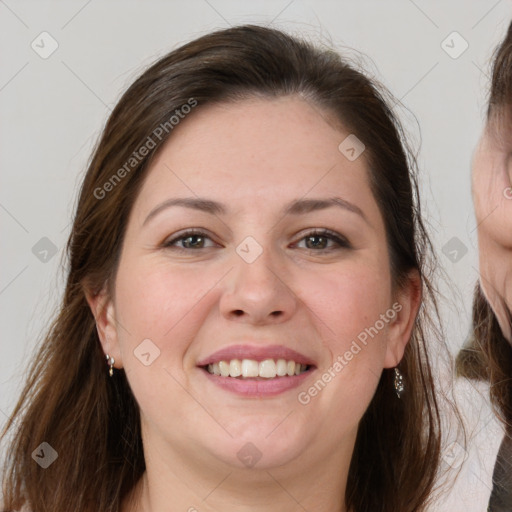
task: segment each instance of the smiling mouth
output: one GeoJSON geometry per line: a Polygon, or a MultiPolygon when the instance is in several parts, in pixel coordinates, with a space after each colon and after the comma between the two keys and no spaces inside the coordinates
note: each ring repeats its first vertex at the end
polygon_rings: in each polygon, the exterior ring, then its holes
{"type": "Polygon", "coordinates": [[[287,378],[300,375],[312,370],[314,366],[298,363],[292,360],[280,359],[267,359],[260,361],[249,359],[234,359],[230,360],[223,360],[200,367],[211,374],[227,378],[234,378],[242,380],[263,380],[287,378]]]}

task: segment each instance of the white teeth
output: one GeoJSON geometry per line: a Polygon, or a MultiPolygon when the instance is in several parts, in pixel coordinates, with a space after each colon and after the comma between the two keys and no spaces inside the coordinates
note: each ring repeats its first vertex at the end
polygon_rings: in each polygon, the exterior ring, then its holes
{"type": "Polygon", "coordinates": [[[236,359],[230,361],[229,366],[229,375],[232,377],[237,377],[241,375],[242,373],[242,369],[240,360],[236,359]]]}
{"type": "Polygon", "coordinates": [[[260,377],[269,378],[275,378],[277,373],[276,366],[276,364],[273,359],[267,359],[265,360],[260,362],[259,365],[259,375],[260,377]]]}
{"type": "Polygon", "coordinates": [[[230,364],[225,361],[220,361],[219,364],[220,374],[221,376],[226,377],[230,375],[230,364]]]}
{"type": "Polygon", "coordinates": [[[243,359],[241,362],[238,358],[230,361],[223,360],[216,363],[209,364],[207,367],[208,372],[215,375],[219,375],[223,377],[233,377],[252,378],[257,377],[269,379],[279,377],[299,375],[307,370],[306,365],[283,359],[273,360],[275,359],[267,359],[260,362],[249,359],[243,359]]]}
{"type": "Polygon", "coordinates": [[[242,376],[245,377],[258,377],[259,375],[259,365],[257,361],[247,359],[243,359],[245,360],[242,360],[242,376]]]}
{"type": "Polygon", "coordinates": [[[282,359],[279,359],[277,362],[276,368],[276,372],[278,376],[286,376],[287,374],[287,364],[286,360],[282,359]]]}

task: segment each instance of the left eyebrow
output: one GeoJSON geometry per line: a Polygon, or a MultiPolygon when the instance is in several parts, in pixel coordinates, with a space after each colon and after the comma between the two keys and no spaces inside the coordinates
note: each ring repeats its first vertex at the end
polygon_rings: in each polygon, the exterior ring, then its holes
{"type": "Polygon", "coordinates": [[[304,214],[333,207],[340,207],[358,215],[366,222],[369,224],[369,222],[363,211],[356,205],[348,201],[338,197],[334,197],[327,199],[304,199],[294,200],[285,207],[284,212],[286,214],[297,215],[304,214]]]}

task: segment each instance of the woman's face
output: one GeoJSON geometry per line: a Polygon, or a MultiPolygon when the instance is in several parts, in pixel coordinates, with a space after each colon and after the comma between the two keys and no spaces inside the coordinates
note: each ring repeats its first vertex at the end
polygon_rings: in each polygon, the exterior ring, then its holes
{"type": "Polygon", "coordinates": [[[480,280],[482,288],[499,321],[501,329],[508,340],[512,341],[510,326],[505,308],[512,311],[512,125],[509,118],[499,120],[493,119],[489,122],[481,138],[473,158],[473,181],[472,185],[478,232],[480,263],[480,280]]]}
{"type": "Polygon", "coordinates": [[[118,269],[113,300],[108,301],[104,324],[99,325],[104,350],[115,357],[117,368],[123,367],[140,408],[146,455],[181,460],[198,467],[238,466],[277,467],[292,461],[319,466],[332,459],[350,458],[358,423],[371,400],[384,367],[394,367],[401,359],[416,313],[418,293],[406,291],[393,297],[384,221],[370,189],[365,153],[351,162],[337,147],[350,134],[331,127],[317,109],[295,96],[269,100],[257,99],[200,108],[174,129],[172,136],[153,162],[131,212],[118,269]]]}

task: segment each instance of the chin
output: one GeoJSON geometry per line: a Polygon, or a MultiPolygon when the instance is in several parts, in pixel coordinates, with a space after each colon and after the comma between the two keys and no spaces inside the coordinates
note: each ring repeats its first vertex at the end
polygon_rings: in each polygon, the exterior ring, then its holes
{"type": "Polygon", "coordinates": [[[236,424],[231,424],[227,429],[233,437],[226,435],[212,443],[212,437],[208,438],[207,442],[213,455],[228,465],[240,468],[269,469],[279,467],[291,462],[304,452],[311,443],[311,429],[306,436],[307,428],[305,424],[302,431],[294,425],[284,424],[292,421],[293,414],[282,423],[285,414],[278,419],[274,417],[264,420],[260,419],[256,422],[250,420],[236,424]]]}

